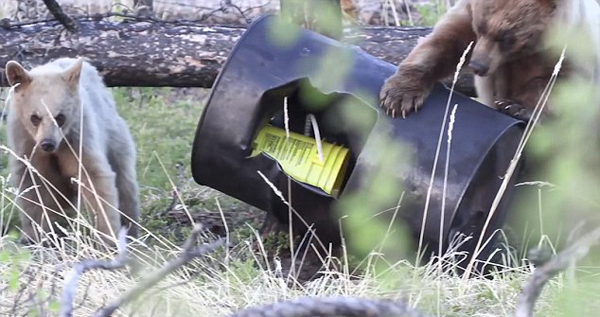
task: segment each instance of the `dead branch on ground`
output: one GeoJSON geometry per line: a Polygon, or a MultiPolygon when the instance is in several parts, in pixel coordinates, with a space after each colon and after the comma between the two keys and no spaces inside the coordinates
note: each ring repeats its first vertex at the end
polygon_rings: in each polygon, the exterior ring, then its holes
{"type": "Polygon", "coordinates": [[[102,261],[90,259],[87,259],[75,264],[65,281],[65,285],[61,300],[61,307],[59,315],[61,317],[68,317],[72,316],[74,299],[77,288],[77,284],[81,276],[86,272],[92,269],[115,270],[123,267],[127,264],[128,258],[126,235],[127,230],[123,227],[118,234],[118,241],[117,245],[118,249],[118,254],[115,259],[108,261],[102,261]]]}
{"type": "Polygon", "coordinates": [[[515,317],[528,317],[533,316],[534,306],[542,291],[544,286],[550,279],[571,266],[576,262],[588,254],[590,247],[595,244],[600,240],[600,228],[597,228],[576,241],[568,248],[561,252],[541,267],[536,269],[524,286],[521,293],[518,297],[515,312],[515,317]]]}
{"type": "Polygon", "coordinates": [[[120,307],[130,302],[138,297],[144,292],[148,290],[168,275],[188,263],[194,258],[201,257],[213,251],[222,244],[222,240],[220,239],[210,244],[198,247],[195,247],[196,241],[202,229],[202,225],[196,225],[188,238],[182,247],[182,251],[179,256],[169,262],[160,269],[138,283],[132,288],[124,293],[108,305],[98,310],[94,313],[93,317],[105,317],[110,316],[120,307]]]}
{"type": "MultiPolygon", "coordinates": [[[[96,311],[93,316],[98,317],[110,316],[123,305],[128,304],[168,275],[191,261],[192,259],[203,256],[219,247],[222,243],[222,240],[218,240],[210,244],[198,247],[195,246],[198,237],[202,230],[202,225],[196,225],[188,238],[182,247],[180,255],[146,278],[137,283],[134,287],[122,294],[112,302],[96,311]]],[[[118,256],[114,259],[110,261],[102,261],[86,259],[75,265],[66,280],[61,302],[60,317],[68,317],[72,316],[74,299],[77,288],[77,283],[82,274],[92,269],[114,270],[124,267],[129,261],[126,239],[126,229],[122,229],[119,233],[118,250],[118,256]]]]}
{"type": "Polygon", "coordinates": [[[424,317],[428,316],[414,309],[403,303],[381,300],[374,300],[358,298],[344,297],[306,297],[259,307],[254,307],[241,311],[229,316],[230,317],[322,317],[334,316],[355,317],[424,317]]]}

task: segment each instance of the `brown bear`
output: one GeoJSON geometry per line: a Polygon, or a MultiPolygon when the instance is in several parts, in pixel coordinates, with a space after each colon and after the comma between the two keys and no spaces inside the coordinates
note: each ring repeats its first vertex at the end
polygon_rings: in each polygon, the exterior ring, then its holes
{"type": "Polygon", "coordinates": [[[599,80],[600,67],[598,62],[600,51],[600,9],[596,0],[460,0],[440,20],[429,35],[420,41],[398,68],[397,72],[385,82],[380,94],[381,104],[391,116],[401,115],[405,117],[412,111],[417,111],[422,105],[434,83],[452,74],[469,43],[475,42],[473,50],[468,54],[469,68],[475,73],[475,84],[478,96],[483,103],[521,119],[528,120],[551,76],[558,59],[550,54],[543,38],[545,32],[555,26],[562,26],[589,33],[596,60],[593,64],[569,63],[568,55],[564,67],[560,70],[560,75],[578,75],[590,80],[599,80]]]}

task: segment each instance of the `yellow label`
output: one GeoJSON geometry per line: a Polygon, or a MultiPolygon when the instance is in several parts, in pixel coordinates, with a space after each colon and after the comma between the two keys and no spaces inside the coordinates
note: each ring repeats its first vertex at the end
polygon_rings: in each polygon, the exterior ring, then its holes
{"type": "Polygon", "coordinates": [[[264,151],[273,155],[273,157],[279,161],[285,161],[295,166],[306,164],[311,152],[314,147],[312,143],[300,140],[296,138],[291,138],[286,141],[286,137],[267,132],[265,135],[265,146],[264,151]]]}
{"type": "Polygon", "coordinates": [[[340,177],[343,177],[347,163],[349,151],[346,148],[328,143],[322,141],[323,161],[319,159],[315,139],[296,133],[291,132],[288,139],[284,130],[270,126],[267,126],[260,130],[254,142],[253,156],[261,152],[265,152],[279,162],[285,172],[294,179],[319,187],[329,194],[335,190],[337,191],[341,185],[341,181],[340,177]]]}

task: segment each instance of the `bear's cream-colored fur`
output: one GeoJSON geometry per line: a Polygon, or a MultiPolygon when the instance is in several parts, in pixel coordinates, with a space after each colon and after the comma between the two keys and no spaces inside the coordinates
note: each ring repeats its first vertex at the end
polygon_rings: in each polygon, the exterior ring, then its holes
{"type": "Polygon", "coordinates": [[[11,61],[6,64],[6,75],[12,88],[7,119],[8,146],[19,158],[10,156],[11,183],[20,192],[16,202],[20,210],[21,228],[27,240],[39,241],[42,236],[38,229],[47,232],[54,228],[54,223],[75,206],[80,187],[82,200],[93,216],[95,227],[105,241],[112,242],[121,226],[128,226],[128,235],[137,236],[137,229],[133,222],[137,222],[139,217],[139,200],[135,166],[137,153],[126,122],[118,115],[112,95],[93,66],[81,59],[61,58],[28,71],[17,62],[11,61]],[[34,169],[29,169],[21,159],[28,161],[34,169]],[[80,180],[73,183],[72,178],[80,180]]]}

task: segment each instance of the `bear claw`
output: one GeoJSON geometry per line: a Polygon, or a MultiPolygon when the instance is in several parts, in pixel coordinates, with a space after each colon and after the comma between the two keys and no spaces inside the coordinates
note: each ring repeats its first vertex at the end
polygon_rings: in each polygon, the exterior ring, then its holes
{"type": "Polygon", "coordinates": [[[527,122],[531,119],[532,111],[526,107],[519,103],[511,100],[502,99],[504,100],[499,100],[495,102],[495,106],[497,110],[516,119],[521,120],[527,122]]]}
{"type": "Polygon", "coordinates": [[[399,114],[405,119],[412,111],[416,113],[423,104],[424,98],[429,90],[419,85],[415,85],[414,82],[406,81],[407,80],[399,81],[393,77],[386,82],[381,91],[380,96],[380,106],[385,109],[386,114],[395,119],[397,114],[399,114]],[[410,83],[410,86],[406,87],[406,83],[410,83]]]}

